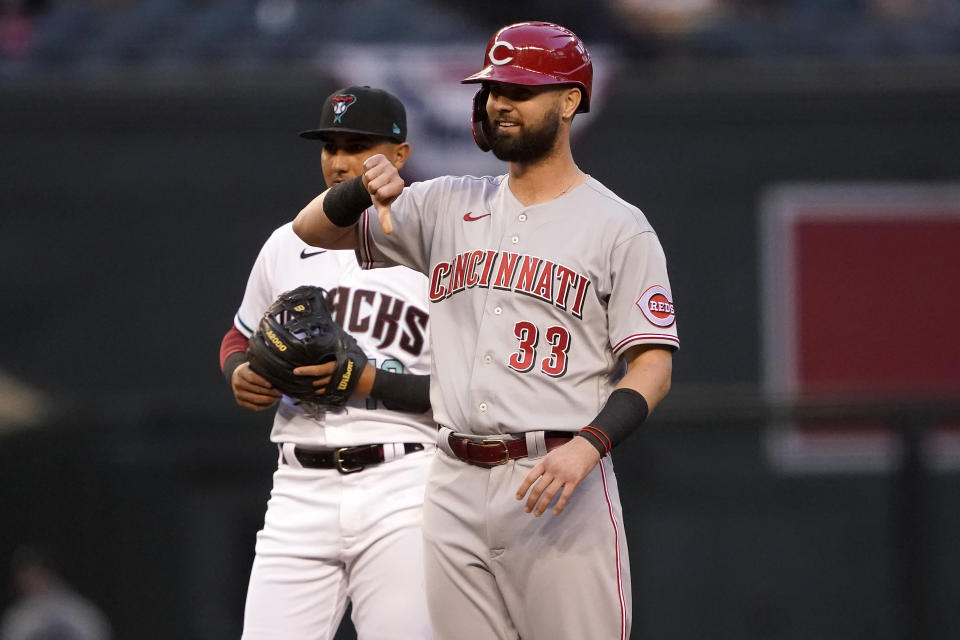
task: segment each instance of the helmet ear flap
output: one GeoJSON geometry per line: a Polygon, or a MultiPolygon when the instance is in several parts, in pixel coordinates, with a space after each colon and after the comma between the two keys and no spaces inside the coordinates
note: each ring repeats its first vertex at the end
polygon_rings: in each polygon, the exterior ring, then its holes
{"type": "Polygon", "coordinates": [[[472,129],[474,139],[479,148],[486,153],[491,149],[487,128],[488,124],[486,105],[489,93],[489,88],[483,85],[475,95],[473,100],[472,129]]]}

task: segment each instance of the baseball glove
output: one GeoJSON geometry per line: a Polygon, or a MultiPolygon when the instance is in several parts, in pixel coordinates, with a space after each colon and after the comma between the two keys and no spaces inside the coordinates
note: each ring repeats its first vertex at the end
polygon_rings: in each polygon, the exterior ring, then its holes
{"type": "Polygon", "coordinates": [[[280,295],[276,302],[266,311],[249,343],[247,353],[251,369],[263,377],[286,395],[325,410],[341,411],[359,382],[360,376],[367,362],[367,358],[354,339],[334,322],[323,288],[302,286],[280,295]],[[321,364],[335,360],[336,367],[322,395],[317,395],[313,377],[295,375],[292,370],[300,366],[321,364]]]}

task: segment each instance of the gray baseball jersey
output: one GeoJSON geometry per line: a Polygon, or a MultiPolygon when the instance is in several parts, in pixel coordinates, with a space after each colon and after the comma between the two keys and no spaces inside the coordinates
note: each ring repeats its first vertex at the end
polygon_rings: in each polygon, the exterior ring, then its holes
{"type": "Polygon", "coordinates": [[[423,527],[427,596],[435,638],[465,640],[627,639],[631,623],[630,570],[620,504],[611,458],[605,457],[579,485],[563,513],[536,518],[526,513],[513,495],[537,461],[529,456],[490,469],[469,465],[453,457],[443,441],[449,430],[481,437],[525,433],[529,449],[543,456],[545,431],[578,431],[594,418],[610,394],[625,350],[639,344],[679,347],[664,253],[644,214],[591,178],[558,199],[526,207],[511,194],[506,177],[445,177],[410,185],[392,205],[393,235],[384,235],[375,214],[368,209],[359,222],[357,259],[365,268],[403,264],[425,273],[430,281],[432,360],[431,400],[442,431],[425,498],[423,527]]]}
{"type": "Polygon", "coordinates": [[[426,274],[430,280],[432,340],[432,401],[436,420],[457,430],[480,435],[520,432],[533,429],[578,430],[594,418],[611,392],[618,358],[633,344],[659,344],[675,349],[679,344],[664,252],[645,216],[592,178],[562,197],[534,206],[524,207],[508,189],[506,177],[445,177],[410,185],[392,206],[394,234],[384,235],[375,216],[363,215],[358,259],[365,268],[403,264],[426,274]]]}

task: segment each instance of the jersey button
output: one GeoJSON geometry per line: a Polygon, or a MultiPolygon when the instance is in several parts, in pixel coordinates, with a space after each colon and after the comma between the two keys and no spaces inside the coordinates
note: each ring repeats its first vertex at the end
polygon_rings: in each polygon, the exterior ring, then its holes
{"type": "Polygon", "coordinates": [[[519,240],[518,236],[514,236],[511,238],[511,242],[514,244],[518,244],[519,240]]]}
{"type": "Polygon", "coordinates": [[[497,315],[501,315],[502,313],[502,308],[498,306],[494,308],[494,314],[497,315]]]}
{"type": "Polygon", "coordinates": [[[483,359],[485,363],[490,364],[493,360],[492,356],[490,354],[486,354],[483,359]]]}
{"type": "Polygon", "coordinates": [[[487,405],[485,402],[481,402],[479,405],[479,410],[483,412],[487,410],[487,405]]]}
{"type": "Polygon", "coordinates": [[[521,213],[518,217],[519,221],[522,222],[526,221],[527,218],[526,214],[521,213]]]}

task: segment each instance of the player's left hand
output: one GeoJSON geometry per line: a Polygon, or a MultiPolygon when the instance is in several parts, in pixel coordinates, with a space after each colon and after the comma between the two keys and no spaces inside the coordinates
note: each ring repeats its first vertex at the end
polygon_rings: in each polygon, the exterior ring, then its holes
{"type": "Polygon", "coordinates": [[[600,460],[600,454],[585,438],[575,436],[567,443],[551,451],[539,461],[524,479],[516,494],[516,500],[522,500],[530,489],[524,512],[532,512],[538,517],[544,513],[559,491],[562,492],[553,510],[555,515],[562,512],[579,483],[588,475],[600,460]]]}

